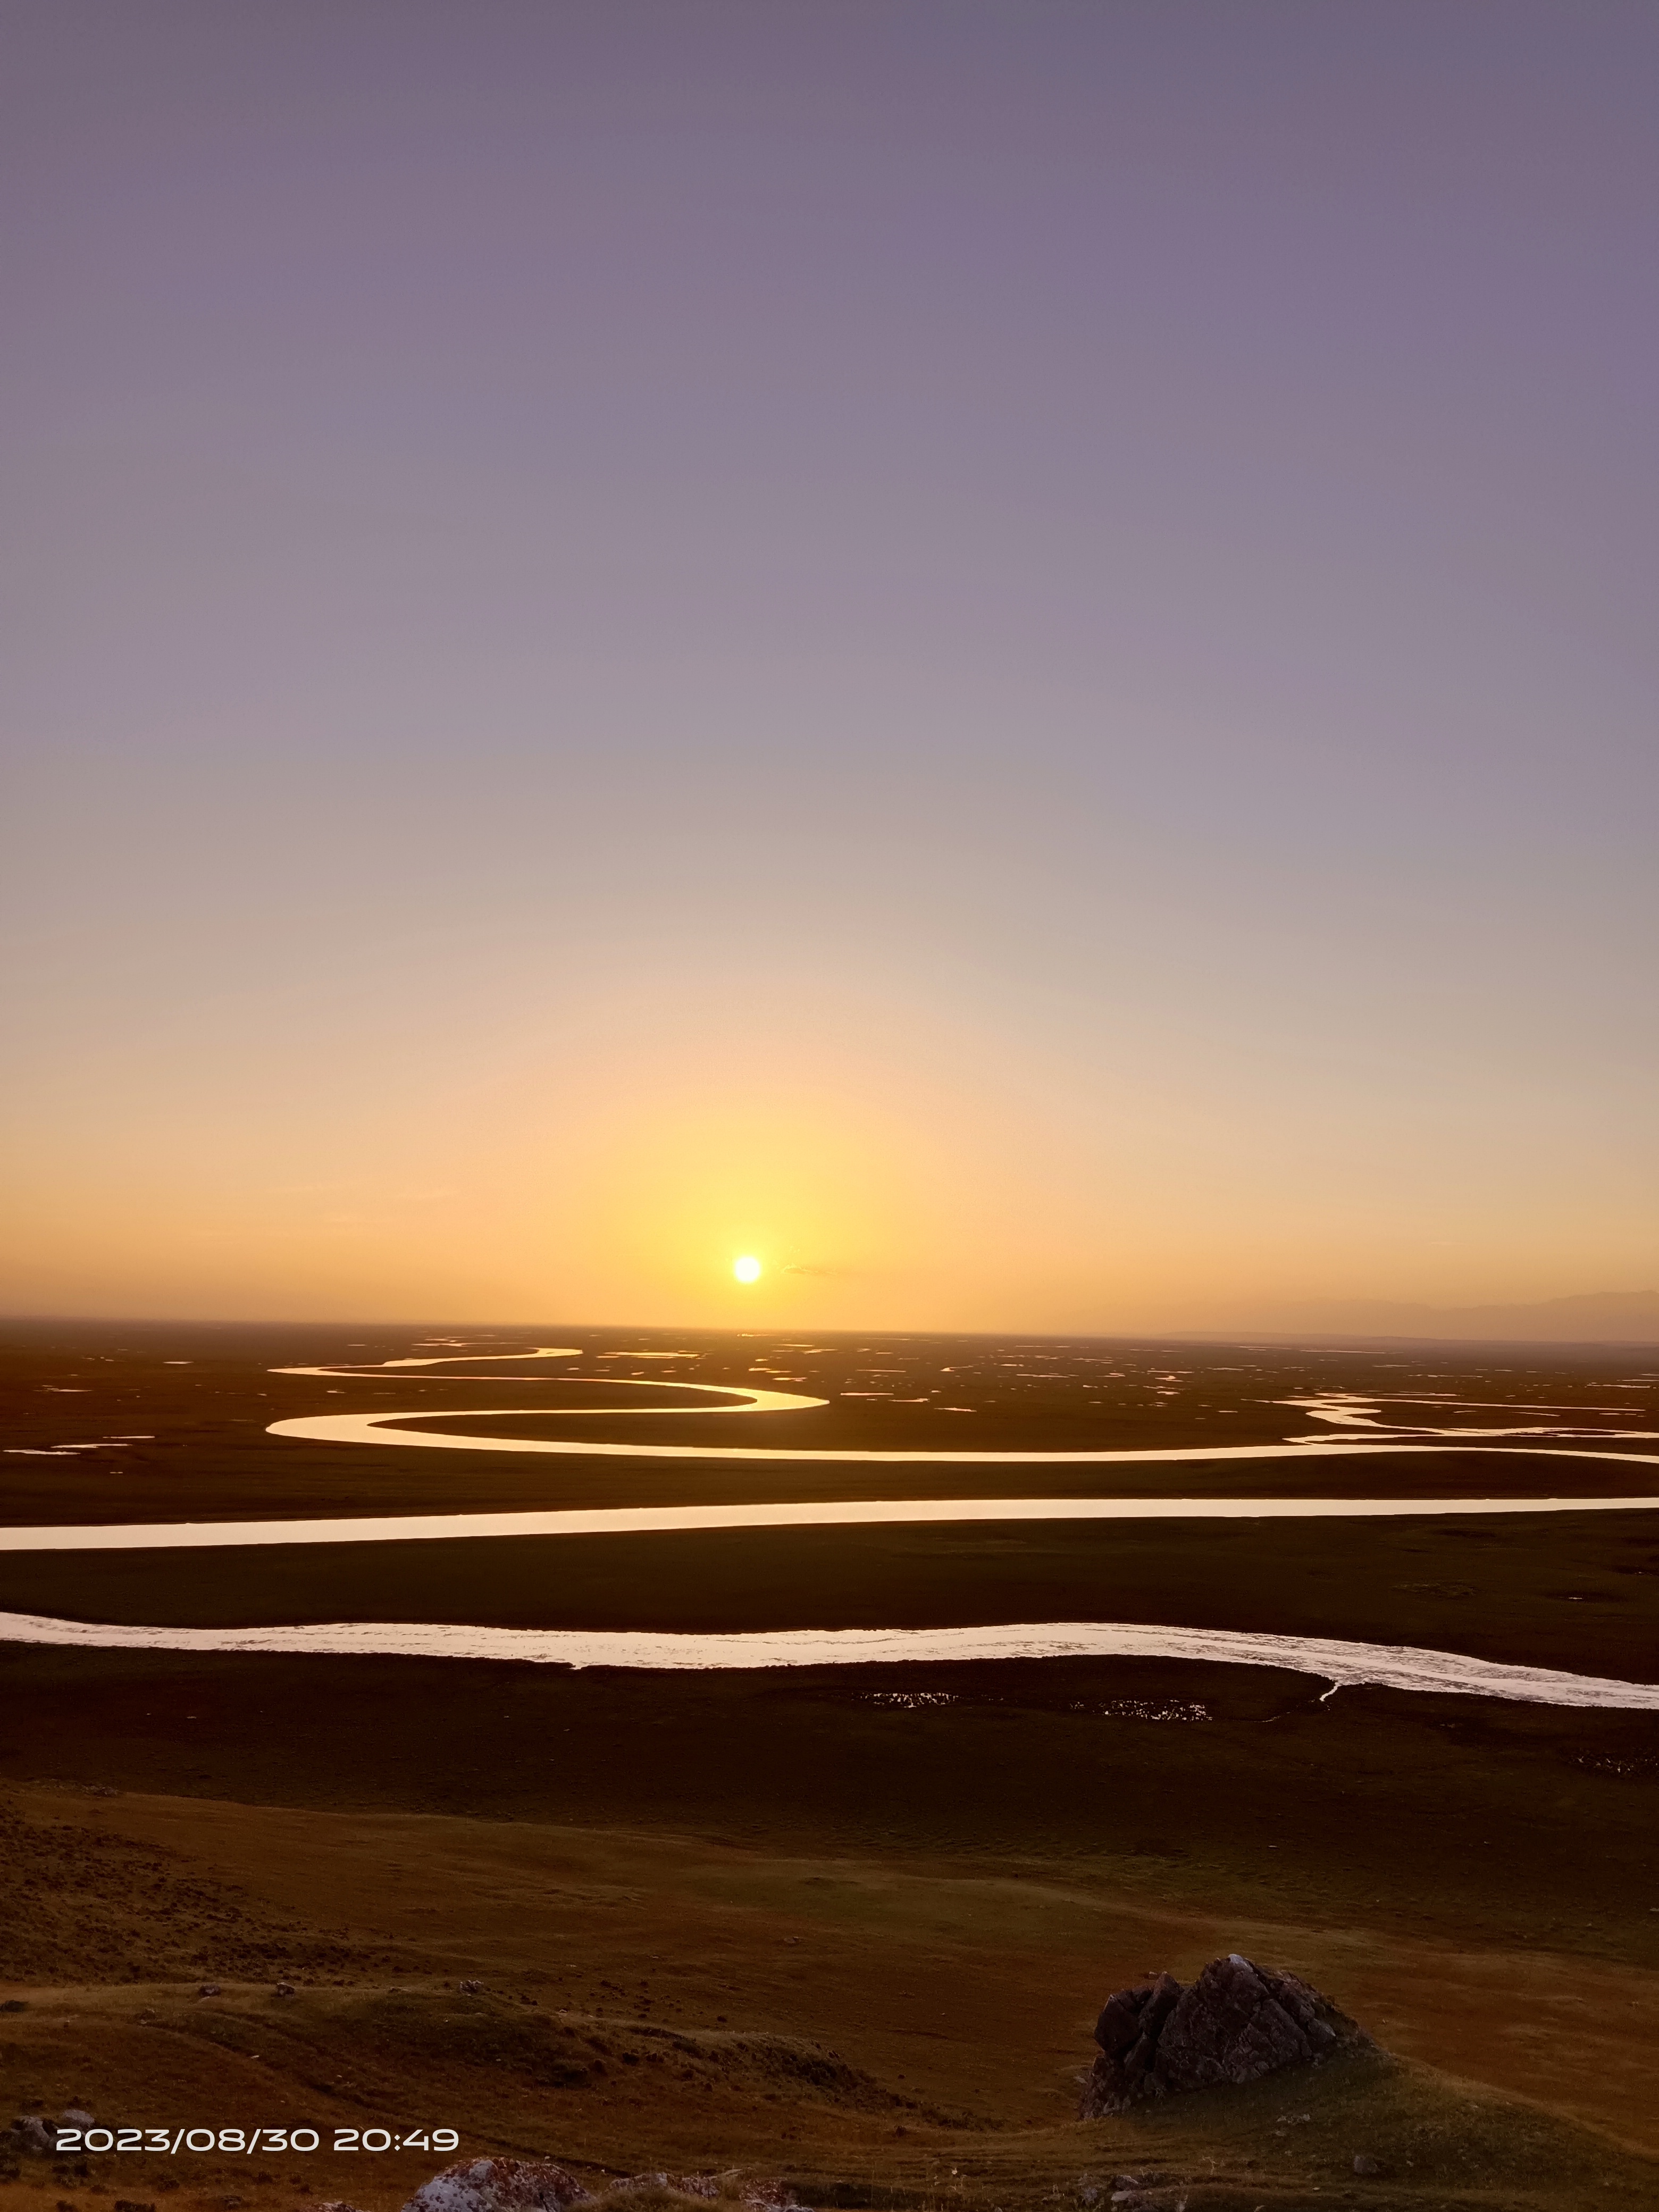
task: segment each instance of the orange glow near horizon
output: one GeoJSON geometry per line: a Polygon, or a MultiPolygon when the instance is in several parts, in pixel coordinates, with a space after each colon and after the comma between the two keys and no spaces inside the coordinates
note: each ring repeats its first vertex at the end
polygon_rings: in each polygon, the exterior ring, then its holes
{"type": "Polygon", "coordinates": [[[343,1008],[328,1054],[235,1061],[192,1079],[191,1059],[133,1060],[118,1089],[82,1079],[58,1085],[12,1193],[3,1298],[13,1312],[216,1317],[722,1325],[739,1290],[746,1316],[781,1327],[1119,1331],[1316,1326],[1322,1301],[1397,1300],[1452,1306],[1646,1287],[1638,1219],[1627,1212],[1618,1153],[1579,1152],[1551,1191],[1529,1182],[1529,1133],[1515,1116],[1472,1144],[1401,1140],[1381,1101],[1340,1066],[1298,1068],[1294,1084],[1260,1060],[1215,1073],[1121,1005],[1110,1054],[1031,1033],[1000,1061],[973,1024],[939,1013],[882,1032],[872,1020],[772,1019],[775,1074],[731,1075],[727,1041],[687,1017],[665,988],[610,978],[602,1008],[568,1003],[549,1025],[578,1040],[568,1059],[516,1065],[479,1014],[466,1050],[431,1059],[420,1033],[362,1040],[359,1006],[343,1008]],[[736,1245],[732,1222],[765,1224],[765,1239],[736,1245]]]}

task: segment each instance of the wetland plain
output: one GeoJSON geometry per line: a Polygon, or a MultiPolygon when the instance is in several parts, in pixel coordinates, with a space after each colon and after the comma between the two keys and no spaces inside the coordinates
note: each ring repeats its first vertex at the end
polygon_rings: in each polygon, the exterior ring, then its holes
{"type": "MultiPolygon", "coordinates": [[[[1411,2205],[1659,2202],[1659,1714],[1330,1681],[1297,1667],[1090,1654],[700,1669],[447,1657],[46,1645],[12,1625],[0,1642],[8,1926],[0,2048],[8,2097],[143,2124],[244,2124],[459,2129],[465,2148],[559,2155],[590,2176],[733,2165],[792,2179],[811,2203],[1074,2203],[1130,2170],[1204,2208],[1342,2202],[1361,2151],[1383,2166],[1364,2201],[1411,2205]],[[1370,2074],[1173,2103],[1142,2120],[1073,2118],[1095,2010],[1113,1987],[1232,1948],[1305,1974],[1362,2020],[1395,2058],[1370,2074]]],[[[34,1323],[5,1332],[5,1528],[54,1533],[47,1549],[0,1548],[0,1614],[130,1629],[228,1631],[349,1623],[720,1638],[1092,1622],[1382,1646],[1650,1687],[1659,1681],[1659,1381],[1651,1349],[1254,1345],[595,1330],[483,1331],[34,1323]],[[1044,1516],[319,1540],[316,1522],[882,1501],[1045,1501],[1044,1516]],[[84,1544],[74,1533],[207,1524],[228,1540],[84,1544]],[[1064,1518],[1066,1501],[1142,1500],[1144,1518],[1064,1518]],[[236,1541],[236,1524],[292,1522],[296,1540],[236,1541]],[[1267,1496],[1310,1508],[1278,1519],[1248,1510],[1267,1496]]],[[[96,2159],[53,2187],[148,2203],[173,2181],[208,2204],[314,2195],[391,2208],[441,2157],[322,2150],[299,2160],[96,2159]]],[[[24,2171],[0,2191],[42,2202],[24,2171]]]]}

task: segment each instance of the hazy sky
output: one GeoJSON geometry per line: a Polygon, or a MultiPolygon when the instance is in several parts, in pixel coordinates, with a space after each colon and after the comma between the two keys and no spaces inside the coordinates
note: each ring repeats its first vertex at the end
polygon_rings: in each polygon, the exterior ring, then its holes
{"type": "Polygon", "coordinates": [[[1101,1328],[1229,1322],[1317,1297],[1532,1298],[1659,1282],[1655,948],[1659,945],[1659,625],[1655,625],[1659,9],[1591,0],[15,0],[0,10],[5,967],[3,1304],[11,1310],[1101,1328]],[[746,1292],[728,1269],[748,1249],[769,1271],[746,1292]]]}

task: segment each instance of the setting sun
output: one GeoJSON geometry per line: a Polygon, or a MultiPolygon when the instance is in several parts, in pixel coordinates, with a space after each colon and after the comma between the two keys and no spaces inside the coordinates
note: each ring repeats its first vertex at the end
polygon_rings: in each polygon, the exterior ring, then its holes
{"type": "Polygon", "coordinates": [[[752,1255],[744,1255],[734,1260],[732,1272],[738,1282],[747,1285],[756,1282],[761,1276],[763,1271],[760,1261],[752,1255]]]}

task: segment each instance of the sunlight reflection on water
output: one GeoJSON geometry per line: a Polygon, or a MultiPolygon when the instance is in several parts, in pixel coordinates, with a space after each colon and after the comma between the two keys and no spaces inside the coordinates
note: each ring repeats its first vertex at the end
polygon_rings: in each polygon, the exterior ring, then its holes
{"type": "Polygon", "coordinates": [[[1659,1684],[1632,1683],[1475,1659],[1458,1653],[1335,1640],[1136,1624],[1050,1623],[927,1629],[794,1630],[729,1634],[514,1629],[457,1624],[352,1622],[234,1629],[117,1626],[0,1613],[0,1641],[85,1648],[222,1653],[441,1657],[649,1670],[721,1670],[1037,1659],[1137,1658],[1189,1661],[1285,1669],[1321,1677],[1336,1688],[1370,1685],[1416,1692],[1468,1695],[1566,1707],[1659,1711],[1659,1684]]]}

